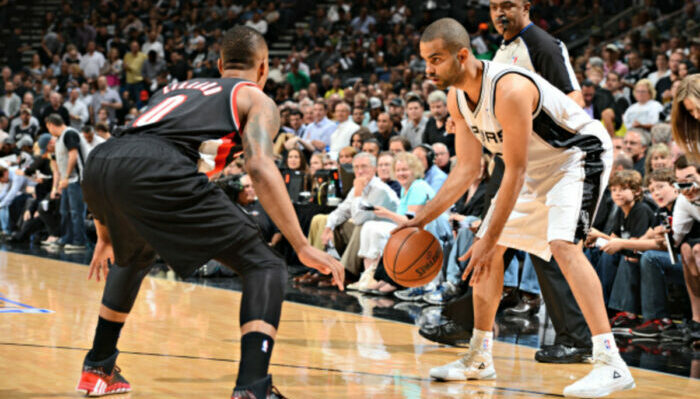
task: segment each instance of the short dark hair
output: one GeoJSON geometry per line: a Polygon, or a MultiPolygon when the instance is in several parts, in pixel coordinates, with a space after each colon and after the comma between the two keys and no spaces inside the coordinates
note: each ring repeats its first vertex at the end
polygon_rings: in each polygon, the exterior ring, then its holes
{"type": "Polygon", "coordinates": [[[410,142],[406,137],[402,136],[393,136],[389,139],[389,143],[395,142],[396,141],[401,142],[403,147],[405,151],[410,151],[412,150],[412,146],[410,142]]]}
{"type": "Polygon", "coordinates": [[[368,143],[375,144],[381,151],[381,145],[377,139],[375,138],[370,138],[368,139],[363,141],[362,143],[363,145],[368,143]]]}
{"type": "Polygon", "coordinates": [[[457,52],[462,48],[471,49],[470,40],[469,35],[463,25],[454,19],[450,18],[441,18],[428,26],[423,33],[420,40],[422,42],[428,42],[439,39],[443,40],[446,48],[453,54],[457,52]]]}
{"type": "Polygon", "coordinates": [[[102,122],[95,124],[95,129],[98,131],[108,132],[110,131],[109,128],[106,123],[102,122]]]}
{"type": "Polygon", "coordinates": [[[407,107],[408,105],[409,104],[415,102],[419,104],[420,106],[424,108],[424,103],[420,97],[416,95],[412,95],[414,96],[409,96],[407,97],[405,102],[407,107]]]}
{"type": "Polygon", "coordinates": [[[60,114],[54,113],[52,113],[45,118],[45,124],[50,124],[56,126],[64,126],[65,124],[64,120],[63,119],[60,114]]]}
{"type": "Polygon", "coordinates": [[[657,182],[666,182],[671,185],[676,182],[674,174],[672,169],[666,168],[661,168],[650,172],[645,178],[644,185],[648,187],[652,182],[652,181],[657,182]]]}
{"type": "Polygon", "coordinates": [[[303,118],[303,114],[300,110],[296,109],[291,109],[289,113],[289,116],[300,116],[298,117],[303,118]]]}
{"type": "Polygon", "coordinates": [[[254,68],[260,53],[267,50],[267,45],[263,36],[255,30],[249,27],[241,25],[237,25],[226,32],[223,38],[221,48],[221,57],[224,65],[224,69],[245,70],[254,68]]]}
{"type": "Polygon", "coordinates": [[[698,164],[689,162],[688,158],[686,155],[682,155],[678,157],[674,163],[674,170],[683,169],[685,169],[691,166],[695,167],[697,172],[700,173],[700,165],[698,164]]]}
{"type": "Polygon", "coordinates": [[[80,129],[82,133],[83,132],[91,133],[93,132],[93,128],[92,125],[86,124],[80,129]]]}
{"type": "Polygon", "coordinates": [[[609,188],[615,187],[619,187],[623,189],[630,189],[634,193],[635,201],[639,201],[642,196],[642,176],[637,170],[621,170],[612,174],[608,184],[609,188]]]}

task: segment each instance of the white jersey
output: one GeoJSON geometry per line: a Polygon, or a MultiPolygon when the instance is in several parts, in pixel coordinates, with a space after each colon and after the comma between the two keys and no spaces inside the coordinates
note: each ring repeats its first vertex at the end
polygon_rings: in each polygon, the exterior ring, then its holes
{"type": "Polygon", "coordinates": [[[601,151],[612,146],[609,136],[599,123],[591,118],[571,99],[539,75],[519,67],[484,61],[481,92],[476,106],[472,112],[468,105],[466,95],[462,90],[457,89],[457,98],[460,111],[476,138],[493,154],[502,154],[503,137],[502,128],[495,115],[495,92],[498,81],[507,74],[512,73],[521,75],[532,81],[539,91],[538,105],[533,114],[533,130],[528,149],[528,162],[551,162],[566,150],[576,147],[584,151],[601,151]]]}
{"type": "MultiPolygon", "coordinates": [[[[533,113],[533,131],[528,144],[527,162],[525,182],[498,242],[500,245],[525,251],[547,260],[552,256],[548,244],[555,240],[574,242],[585,238],[609,177],[612,160],[612,144],[607,132],[600,123],[590,118],[581,107],[542,77],[523,68],[485,61],[479,98],[473,110],[469,107],[465,93],[461,90],[456,90],[457,99],[460,112],[476,137],[484,147],[494,154],[503,154],[503,130],[494,113],[496,85],[503,76],[513,73],[526,77],[534,83],[539,93],[538,104],[533,113]]],[[[494,200],[477,236],[481,237],[490,224],[496,201],[494,200]]]]}

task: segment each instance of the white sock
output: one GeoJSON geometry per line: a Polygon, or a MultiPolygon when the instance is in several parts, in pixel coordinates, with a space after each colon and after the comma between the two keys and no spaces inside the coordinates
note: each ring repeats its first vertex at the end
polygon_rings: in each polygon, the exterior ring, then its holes
{"type": "Polygon", "coordinates": [[[597,353],[606,352],[612,354],[618,354],[619,352],[614,337],[613,333],[604,333],[592,337],[593,347],[593,352],[594,358],[597,353]]]}
{"type": "Polygon", "coordinates": [[[470,341],[470,346],[472,349],[479,350],[489,353],[491,353],[493,344],[493,331],[485,331],[474,328],[472,337],[470,341]]]}

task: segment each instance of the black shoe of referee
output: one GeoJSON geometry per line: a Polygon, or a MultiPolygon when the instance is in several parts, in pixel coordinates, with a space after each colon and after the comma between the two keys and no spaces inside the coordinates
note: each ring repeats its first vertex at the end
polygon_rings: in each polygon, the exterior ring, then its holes
{"type": "Polygon", "coordinates": [[[472,335],[472,331],[467,331],[459,325],[453,321],[449,321],[440,325],[430,325],[422,327],[419,331],[419,334],[428,340],[442,344],[459,347],[468,347],[472,335]]]}
{"type": "Polygon", "coordinates": [[[544,346],[535,353],[535,360],[542,363],[555,363],[560,364],[589,362],[592,355],[592,347],[577,347],[560,344],[544,346]]]}

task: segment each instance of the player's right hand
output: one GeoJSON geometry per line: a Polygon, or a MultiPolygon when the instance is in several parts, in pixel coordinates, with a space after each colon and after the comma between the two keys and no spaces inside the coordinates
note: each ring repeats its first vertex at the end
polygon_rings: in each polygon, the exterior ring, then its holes
{"type": "Polygon", "coordinates": [[[305,266],[316,269],[323,274],[327,274],[331,273],[333,277],[334,283],[340,291],[344,291],[344,268],[341,263],[329,254],[311,246],[312,245],[307,245],[297,251],[298,258],[305,266]]]}
{"type": "Polygon", "coordinates": [[[106,278],[109,271],[109,267],[114,261],[114,252],[111,244],[98,239],[97,243],[94,250],[93,257],[90,263],[89,270],[88,280],[92,278],[93,274],[95,275],[97,281],[99,282],[101,278],[101,274],[106,278]]]}
{"type": "Polygon", "coordinates": [[[424,227],[425,223],[415,218],[408,220],[404,222],[399,223],[396,228],[393,229],[390,234],[392,234],[392,235],[405,228],[415,227],[421,229],[425,228],[424,227]]]}

